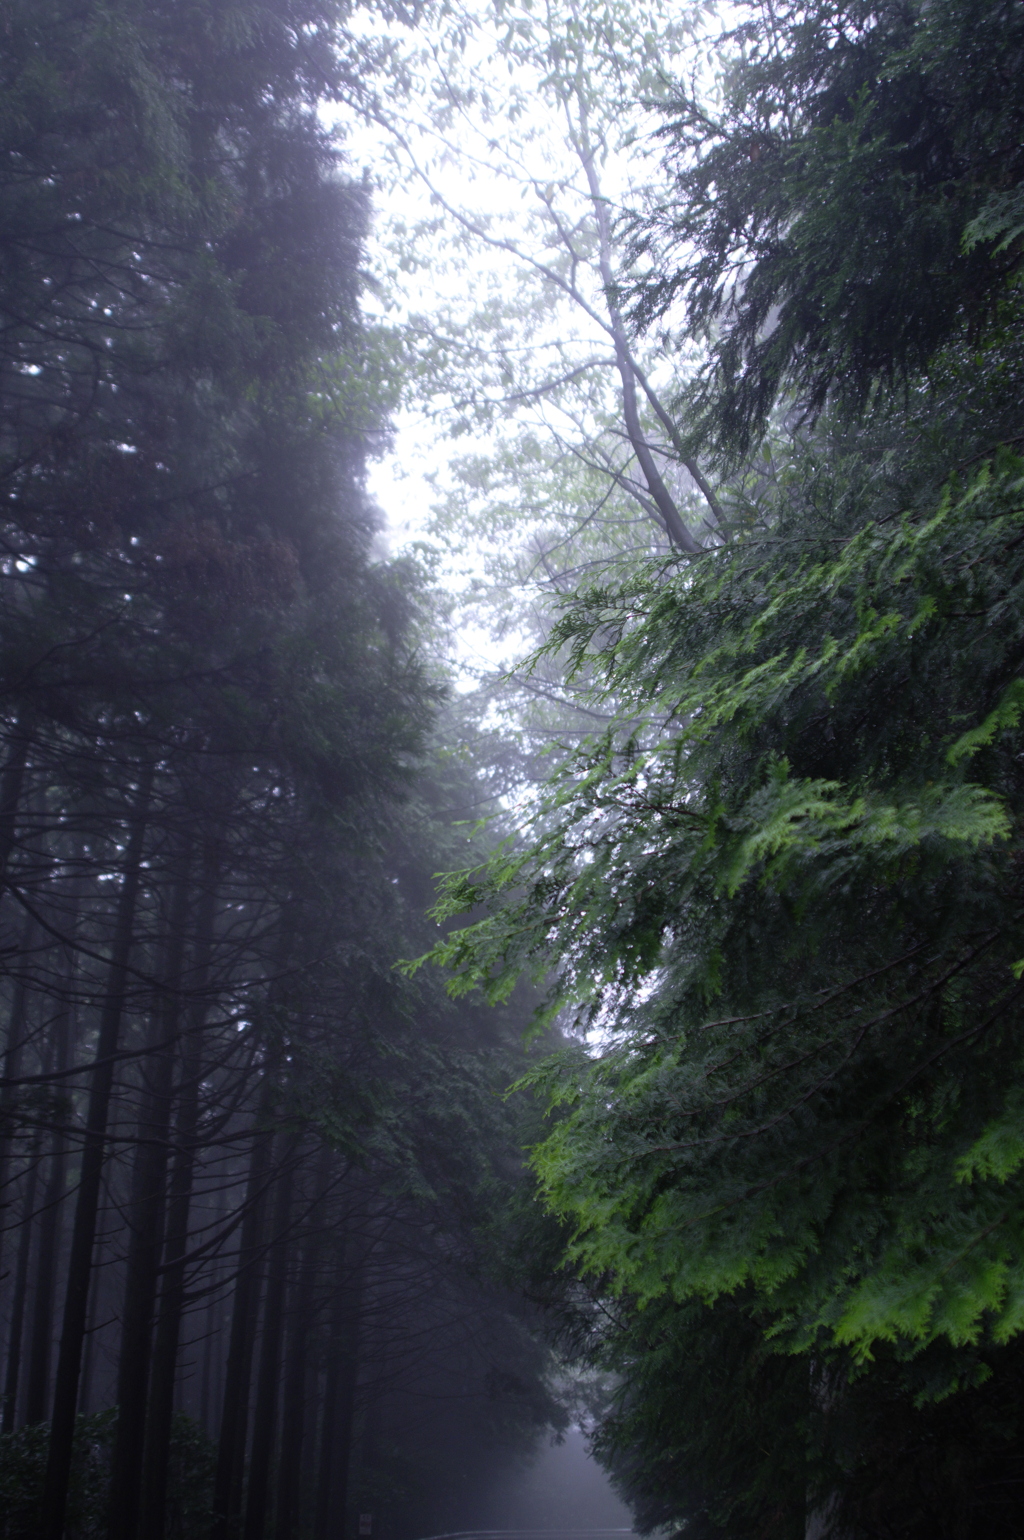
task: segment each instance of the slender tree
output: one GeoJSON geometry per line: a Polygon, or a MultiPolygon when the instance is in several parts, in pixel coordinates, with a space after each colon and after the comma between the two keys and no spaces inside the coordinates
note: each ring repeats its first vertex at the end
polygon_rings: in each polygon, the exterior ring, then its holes
{"type": "Polygon", "coordinates": [[[79,1383],[111,1093],[125,1007],[136,908],[140,885],[143,850],[155,768],[151,760],[139,766],[134,801],[130,811],[106,989],[93,1064],[68,1267],[64,1310],[57,1365],[44,1500],[43,1532],[48,1540],[63,1540],[79,1383]]]}
{"type": "Polygon", "coordinates": [[[152,1012],[150,1052],[146,1058],[128,1213],[130,1232],[125,1278],[117,1392],[118,1422],[111,1463],[109,1533],[112,1540],[135,1540],[141,1494],[142,1466],[153,1319],[164,1230],[165,1192],[175,1040],[179,1018],[186,939],[186,914],[191,897],[189,848],[177,853],[165,954],[160,976],[160,990],[152,1012]]]}

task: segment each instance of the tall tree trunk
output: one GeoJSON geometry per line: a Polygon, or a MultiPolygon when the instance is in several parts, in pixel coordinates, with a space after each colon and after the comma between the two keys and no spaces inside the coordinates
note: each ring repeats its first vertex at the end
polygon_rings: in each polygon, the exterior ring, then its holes
{"type": "Polygon", "coordinates": [[[82,1357],[82,1365],[79,1384],[76,1410],[78,1415],[88,1415],[92,1410],[92,1397],[96,1334],[99,1327],[99,1290],[95,1287],[90,1291],[82,1357]]]}
{"type": "MultiPolygon", "coordinates": [[[[233,1299],[214,1487],[214,1511],[209,1540],[238,1540],[248,1429],[248,1404],[261,1282],[260,1266],[266,1189],[272,1161],[273,1129],[269,1126],[277,1096],[276,1075],[281,1057],[281,1038],[275,1034],[268,1053],[254,1134],[239,1251],[237,1279],[233,1299]]],[[[277,960],[268,1003],[272,1006],[280,999],[280,983],[291,949],[297,917],[294,904],[284,908],[277,960]]]]}
{"type": "MultiPolygon", "coordinates": [[[[141,1531],[146,1540],[162,1540],[165,1532],[168,1467],[181,1322],[185,1298],[185,1266],[196,1153],[202,1071],[202,1035],[208,1012],[207,990],[217,904],[218,850],[211,844],[207,844],[202,867],[202,891],[188,988],[192,995],[187,1030],[182,1039],[174,1156],[169,1183],[163,1277],[154,1345],[144,1453],[141,1531]]],[[[204,1347],[208,1359],[214,1345],[208,1341],[204,1347]]]]}
{"type": "Polygon", "coordinates": [[[15,1425],[20,1374],[21,1353],[33,1223],[40,1162],[40,1139],[36,1138],[30,1156],[30,1165],[25,1184],[23,1207],[8,1343],[2,1414],[0,1418],[0,1433],[10,1433],[15,1425]]]}
{"type": "Polygon", "coordinates": [[[210,1540],[236,1540],[240,1513],[248,1428],[248,1405],[262,1274],[259,1264],[262,1246],[266,1183],[271,1166],[272,1134],[262,1130],[254,1139],[246,1195],[247,1208],[241,1231],[237,1278],[233,1297],[214,1490],[214,1514],[210,1540]]]}
{"type": "Polygon", "coordinates": [[[200,1344],[200,1359],[199,1420],[205,1432],[212,1438],[215,1426],[219,1426],[220,1400],[214,1389],[214,1375],[220,1364],[220,1355],[216,1347],[223,1328],[223,1311],[218,1308],[223,1302],[217,1298],[218,1258],[214,1258],[205,1284],[206,1300],[200,1344]]]}
{"type": "Polygon", "coordinates": [[[38,929],[34,918],[27,915],[21,934],[18,953],[23,963],[14,983],[3,1064],[3,1085],[0,1089],[0,1281],[3,1277],[3,1256],[5,1233],[4,1214],[9,1202],[8,1189],[11,1183],[10,1169],[16,1119],[17,1085],[27,1035],[28,993],[24,960],[33,947],[38,929]]]}
{"type": "Polygon", "coordinates": [[[273,1246],[270,1252],[253,1428],[253,1434],[243,1540],[263,1540],[266,1523],[271,1463],[274,1445],[287,1275],[288,1243],[287,1233],[291,1215],[294,1167],[301,1135],[292,1134],[285,1143],[282,1168],[277,1184],[272,1225],[273,1246]]]}
{"type": "Polygon", "coordinates": [[[224,1301],[217,1298],[211,1287],[207,1307],[205,1325],[205,1341],[203,1353],[202,1416],[204,1428],[211,1437],[219,1423],[223,1401],[223,1358],[216,1345],[220,1340],[224,1327],[224,1301]]]}
{"type": "Polygon", "coordinates": [[[327,1366],[315,1516],[313,1531],[314,1540],[344,1540],[359,1358],[359,1339],[365,1259],[361,1258],[350,1274],[346,1276],[346,1244],[344,1233],[339,1242],[336,1276],[340,1279],[333,1303],[330,1336],[330,1354],[327,1366]]]}
{"type": "MultiPolygon", "coordinates": [[[[58,1249],[67,1178],[67,1140],[63,1129],[57,1126],[52,1135],[49,1170],[43,1201],[32,1312],[24,1420],[31,1425],[47,1418],[58,1249]]],[[[52,1031],[52,1067],[59,1074],[70,1068],[74,1025],[71,992],[76,970],[75,953],[69,949],[65,999],[60,1004],[52,1031]]],[[[78,896],[69,926],[69,934],[74,934],[78,896]]]]}
{"type": "Polygon", "coordinates": [[[7,866],[15,844],[17,813],[22,793],[31,736],[23,711],[14,724],[7,760],[0,775],[0,881],[6,877],[7,866]]]}
{"type": "MultiPolygon", "coordinates": [[[[16,980],[12,1002],[3,1067],[4,1084],[0,1092],[0,1282],[3,1278],[4,1215],[7,1199],[11,1145],[13,1137],[13,1112],[17,1095],[16,1080],[19,1073],[24,1034],[27,994],[23,973],[16,980]]],[[[16,715],[12,727],[7,759],[0,775],[0,903],[4,897],[7,887],[7,870],[15,847],[18,811],[22,796],[31,735],[27,726],[28,711],[22,707],[16,715]]],[[[36,930],[34,917],[26,916],[20,946],[22,960],[31,948],[36,930]]]]}
{"type": "Polygon", "coordinates": [[[162,995],[152,1016],[151,1055],[144,1072],[146,1083],[141,1103],[129,1214],[129,1234],[117,1386],[118,1417],[111,1463],[108,1524],[108,1540],[136,1540],[142,1485],[142,1468],[153,1319],[164,1230],[166,1181],[175,1047],[173,1040],[179,1020],[187,909],[189,898],[189,851],[183,851],[172,900],[162,978],[162,995]]]}
{"type": "Polygon", "coordinates": [[[141,860],[154,774],[152,762],[142,766],[128,837],[121,888],[116,909],[107,987],[101,1017],[90,1089],[67,1277],[65,1304],[57,1368],[43,1505],[42,1540],[63,1540],[83,1342],[85,1331],[90,1279],[114,1069],[124,1011],[128,970],[141,872],[141,860]]]}
{"type": "Polygon", "coordinates": [[[305,1442],[306,1380],[308,1361],[308,1343],[317,1273],[323,1238],[320,1209],[329,1178],[332,1150],[325,1144],[322,1149],[316,1177],[313,1207],[310,1216],[310,1232],[305,1240],[289,1310],[283,1394],[282,1433],[279,1464],[275,1540],[293,1540],[299,1517],[299,1499],[303,1451],[305,1442]]]}

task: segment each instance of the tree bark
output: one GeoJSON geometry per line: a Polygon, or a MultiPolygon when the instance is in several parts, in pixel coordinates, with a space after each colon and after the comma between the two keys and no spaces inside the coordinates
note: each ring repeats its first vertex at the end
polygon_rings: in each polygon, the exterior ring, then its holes
{"type": "Polygon", "coordinates": [[[151,1039],[152,1057],[143,1073],[149,1077],[141,1102],[129,1214],[130,1231],[127,1258],[117,1389],[118,1417],[111,1463],[108,1526],[109,1540],[135,1540],[139,1520],[148,1386],[154,1310],[164,1230],[167,1164],[175,1051],[173,1037],[179,1021],[186,919],[189,896],[189,851],[183,851],[172,900],[160,998],[152,1018],[151,1039]]]}
{"type": "Polygon", "coordinates": [[[21,1355],[33,1222],[40,1161],[40,1140],[36,1139],[30,1158],[31,1164],[26,1178],[9,1335],[0,1433],[6,1434],[12,1431],[15,1425],[20,1374],[21,1355]]]}
{"type": "Polygon", "coordinates": [[[268,1057],[251,1153],[238,1260],[238,1273],[233,1299],[214,1489],[214,1511],[210,1540],[237,1540],[241,1511],[248,1429],[248,1406],[262,1276],[260,1264],[263,1240],[266,1190],[272,1165],[273,1130],[268,1126],[276,1097],[274,1080],[280,1053],[276,1047],[268,1057]]]}
{"type": "Polygon", "coordinates": [[[298,1275],[289,1311],[283,1396],[282,1435],[279,1459],[275,1540],[293,1540],[299,1517],[300,1476],[305,1439],[306,1400],[306,1380],[308,1360],[308,1339],[312,1316],[315,1285],[323,1238],[322,1225],[318,1222],[320,1207],[328,1183],[332,1151],[324,1144],[318,1166],[313,1209],[310,1215],[311,1229],[303,1246],[298,1275]]]}
{"type": "MultiPolygon", "coordinates": [[[[58,1126],[52,1136],[49,1171],[43,1200],[32,1314],[24,1421],[29,1425],[43,1421],[47,1418],[58,1249],[67,1178],[67,1141],[64,1131],[58,1126]]],[[[68,949],[67,994],[60,1005],[52,1033],[52,1067],[61,1074],[70,1067],[74,1024],[70,994],[76,971],[75,953],[68,949]]],[[[73,935],[77,913],[77,897],[68,932],[73,935]]]]}
{"type": "MultiPolygon", "coordinates": [[[[598,179],[594,147],[590,140],[586,101],[581,95],[579,102],[582,137],[577,147],[587,180],[598,231],[599,267],[605,290],[611,333],[622,391],[624,426],[651,497],[672,544],[689,555],[699,555],[702,549],[683,520],[675,500],[664,483],[640,423],[636,388],[639,376],[663,423],[678,448],[678,440],[674,428],[637,368],[630,352],[625,324],[614,295],[615,283],[611,257],[611,237],[607,203],[598,179]]],[[[694,462],[685,457],[682,462],[698,486],[717,519],[721,517],[721,509],[712,490],[694,462]]]]}
{"type": "Polygon", "coordinates": [[[87,1321],[85,1331],[81,1370],[76,1409],[77,1415],[87,1415],[93,1410],[92,1403],[93,1375],[95,1360],[95,1348],[96,1334],[99,1323],[99,1289],[92,1288],[89,1295],[87,1321]]]}
{"type": "Polygon", "coordinates": [[[31,735],[23,719],[23,712],[14,724],[14,736],[4,768],[0,776],[0,880],[6,877],[7,866],[15,844],[17,814],[24,781],[31,735]]]}
{"type": "Polygon", "coordinates": [[[359,1358],[360,1323],[365,1260],[361,1259],[350,1275],[346,1277],[346,1243],[344,1233],[339,1242],[337,1265],[338,1286],[332,1309],[330,1353],[327,1367],[313,1540],[344,1540],[359,1358]]]}
{"type": "MultiPolygon", "coordinates": [[[[181,1322],[185,1299],[185,1266],[196,1153],[202,1071],[202,1035],[208,1013],[207,988],[211,960],[217,900],[218,855],[215,847],[208,843],[202,866],[202,889],[189,985],[192,996],[187,1029],[182,1039],[174,1156],[169,1183],[163,1275],[153,1353],[144,1457],[141,1531],[146,1540],[162,1540],[165,1532],[168,1467],[181,1322]]],[[[205,1350],[208,1358],[213,1346],[208,1343],[205,1350]]]]}
{"type": "Polygon", "coordinates": [[[116,909],[106,992],[101,1014],[95,1060],[92,1074],[69,1260],[64,1311],[56,1377],[41,1526],[42,1540],[63,1540],[83,1342],[85,1333],[90,1279],[114,1069],[124,1011],[129,962],[141,873],[141,860],[155,769],[150,761],[142,767],[128,837],[121,888],[116,909]]]}
{"type": "MultiPolygon", "coordinates": [[[[276,1075],[282,1052],[280,1035],[275,1035],[270,1042],[255,1125],[238,1258],[238,1275],[234,1292],[214,1486],[214,1501],[210,1540],[237,1540],[240,1524],[248,1428],[248,1403],[262,1278],[260,1264],[264,1224],[266,1186],[272,1166],[273,1129],[270,1125],[277,1096],[276,1075]]],[[[279,1002],[282,975],[291,951],[297,916],[293,905],[284,906],[275,972],[278,978],[271,983],[268,1004],[272,1006],[279,1002]]]]}
{"type": "Polygon", "coordinates": [[[237,1278],[233,1298],[214,1492],[214,1514],[210,1540],[236,1540],[240,1512],[248,1429],[248,1404],[259,1301],[262,1278],[259,1263],[262,1241],[266,1183],[271,1164],[272,1134],[264,1130],[256,1135],[252,1151],[246,1197],[247,1208],[241,1231],[237,1278]]]}
{"type": "Polygon", "coordinates": [[[285,1143],[281,1173],[277,1183],[272,1224],[273,1241],[269,1261],[256,1398],[253,1421],[253,1434],[243,1540],[263,1540],[266,1524],[270,1474],[277,1420],[277,1399],[282,1343],[288,1248],[287,1232],[290,1221],[295,1162],[300,1136],[293,1133],[285,1143]]]}
{"type": "Polygon", "coordinates": [[[5,1234],[3,1219],[8,1203],[7,1190],[11,1180],[9,1175],[14,1134],[17,1091],[16,1083],[21,1071],[21,1061],[26,1039],[28,992],[24,971],[24,959],[33,946],[38,929],[33,916],[27,916],[22,931],[18,954],[22,960],[22,968],[15,980],[12,996],[3,1066],[4,1085],[0,1091],[0,1279],[3,1278],[3,1257],[5,1234]]]}

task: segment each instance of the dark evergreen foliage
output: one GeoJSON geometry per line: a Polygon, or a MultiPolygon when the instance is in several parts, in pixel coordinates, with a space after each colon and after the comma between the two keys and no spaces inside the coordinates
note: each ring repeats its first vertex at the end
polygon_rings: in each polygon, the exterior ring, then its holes
{"type": "Polygon", "coordinates": [[[422,1522],[393,1495],[393,1471],[416,1454],[420,1512],[443,1498],[460,1432],[489,1460],[524,1448],[558,1413],[520,1305],[486,1280],[482,1223],[521,1178],[515,1115],[494,1095],[524,1064],[511,1021],[484,1021],[397,977],[392,964],[415,945],[419,906],[467,775],[433,772],[430,736],[441,694],[420,656],[421,600],[414,571],[374,560],[375,512],[364,487],[366,454],[386,441],[395,387],[389,344],[359,313],[368,204],[319,112],[364,90],[378,50],[349,36],[344,4],[269,0],[15,4],[0,31],[0,738],[0,994],[7,1027],[0,1099],[0,1270],[7,1297],[3,1467],[5,1540],[190,1540],[194,1536],[334,1540],[351,1534],[352,1504],[375,1486],[393,1535],[422,1522]],[[410,1408],[450,1394],[457,1380],[467,1410],[427,1437],[410,1432],[410,1408]],[[513,1393],[491,1394],[511,1362],[523,1370],[513,1393]],[[103,1414],[103,1450],[79,1411],[103,1414]]]}
{"type": "Polygon", "coordinates": [[[548,981],[547,1011],[593,1035],[528,1077],[548,1095],[553,1124],[534,1156],[544,1195],[570,1232],[566,1256],[580,1276],[561,1290],[583,1359],[619,1375],[619,1391],[595,1441],[644,1525],[700,1535],[969,1540],[1021,1532],[1021,1439],[1017,1410],[1024,1278],[1020,859],[1024,481],[1021,458],[1020,8],[951,3],[858,11],[755,6],[735,34],[719,122],[681,92],[664,126],[673,198],[633,227],[651,274],[634,296],[639,324],[663,317],[709,345],[709,366],[679,406],[695,452],[717,456],[726,520],[697,558],[647,564],[573,598],[549,645],[612,727],[556,768],[520,843],[450,877],[439,913],[484,915],[435,949],[458,993],[477,985],[499,1000],[525,969],[548,981]]]}
{"type": "Polygon", "coordinates": [[[759,438],[776,403],[813,416],[831,399],[862,408],[877,390],[912,390],[943,349],[958,340],[975,347],[1003,310],[1008,327],[1019,310],[1008,286],[1019,273],[1024,212],[1024,98],[1024,25],[1018,5],[1000,0],[944,0],[938,4],[752,7],[730,40],[736,51],[725,75],[723,105],[718,116],[684,93],[672,105],[663,131],[674,181],[672,199],[634,224],[635,251],[650,258],[651,274],[635,294],[634,318],[643,325],[682,302],[688,330],[708,337],[711,361],[686,404],[694,434],[733,462],[759,438]]]}

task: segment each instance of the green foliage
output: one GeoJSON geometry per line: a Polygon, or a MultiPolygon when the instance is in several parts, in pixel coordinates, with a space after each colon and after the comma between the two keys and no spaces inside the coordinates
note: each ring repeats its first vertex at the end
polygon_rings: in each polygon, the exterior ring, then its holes
{"type": "Polygon", "coordinates": [[[845,1536],[899,1536],[903,1540],[1011,1540],[1021,1532],[1021,1344],[1001,1352],[994,1367],[983,1355],[965,1349],[958,1357],[958,1393],[936,1397],[936,1385],[948,1384],[949,1363],[931,1348],[908,1359],[882,1348],[870,1368],[851,1377],[840,1365],[771,1353],[747,1297],[739,1296],[708,1305],[657,1302],[641,1312],[621,1315],[599,1348],[601,1361],[619,1374],[619,1391],[597,1434],[596,1451],[634,1507],[642,1531],[672,1529],[684,1521],[683,1533],[709,1540],[745,1540],[752,1534],[803,1537],[812,1515],[827,1533],[845,1536]]]}
{"type": "Polygon", "coordinates": [[[176,1412],[172,1422],[166,1521],[169,1540],[201,1540],[208,1530],[212,1508],[213,1481],[216,1451],[212,1441],[196,1421],[183,1412],[176,1412]]]}
{"type": "Polygon", "coordinates": [[[710,362],[690,402],[695,433],[708,433],[725,459],[744,453],[762,435],[777,400],[815,414],[830,398],[861,407],[878,388],[905,387],[931,368],[940,350],[956,342],[974,343],[1001,312],[1008,328],[1019,324],[1020,214],[1022,107],[1017,83],[1024,63],[1020,9],[1001,0],[944,0],[941,4],[752,7],[725,42],[726,60],[718,108],[681,89],[663,127],[674,186],[634,224],[637,255],[649,260],[650,277],[636,289],[636,316],[643,324],[683,303],[687,330],[709,336],[710,362]]]}
{"type": "Polygon", "coordinates": [[[575,1257],[642,1298],[706,1298],[753,1287],[781,1341],[847,1343],[867,1357],[878,1340],[1004,1340],[1020,1328],[1024,1259],[1016,1240],[1024,1211],[1017,1175],[1017,959],[1024,948],[1015,901],[1018,717],[1009,709],[1023,602],[1024,464],[1010,453],[945,491],[934,509],[817,544],[804,507],[797,553],[785,533],[703,559],[695,570],[643,569],[628,590],[593,591],[568,613],[555,640],[574,649],[578,668],[603,669],[632,718],[560,769],[535,816],[530,845],[450,881],[449,907],[507,896],[506,906],[438,947],[461,988],[482,981],[498,997],[525,966],[558,967],[548,1010],[569,1009],[606,1044],[595,1058],[575,1055],[538,1073],[567,1112],[536,1156],[548,1200],[575,1221],[575,1257]]]}
{"type": "MultiPolygon", "coordinates": [[[[35,1540],[39,1532],[38,1512],[45,1475],[49,1424],[35,1424],[0,1437],[0,1534],[4,1540],[35,1540]]],[[[168,1534],[172,1540],[199,1540],[208,1530],[210,1519],[210,1491],[213,1467],[213,1449],[210,1441],[190,1418],[178,1412],[173,1424],[168,1501],[168,1534]]],[[[68,1512],[68,1533],[72,1540],[101,1540],[107,1533],[108,1462],[117,1409],[77,1418],[68,1512]]]]}
{"type": "MultiPolygon", "coordinates": [[[[41,1501],[49,1434],[47,1423],[25,1427],[0,1439],[0,1523],[4,1540],[34,1540],[38,1533],[38,1509],[41,1501]]],[[[79,1416],[76,1423],[75,1446],[68,1510],[68,1527],[77,1540],[99,1540],[105,1531],[106,1464],[116,1414],[110,1410],[91,1416],[79,1416]]]]}
{"type": "Polygon", "coordinates": [[[762,1534],[777,1540],[803,1540],[808,1479],[806,1441],[810,1402],[806,1365],[771,1353],[757,1324],[742,1302],[730,1300],[714,1309],[693,1303],[681,1308],[662,1303],[643,1312],[618,1331],[607,1334],[600,1359],[618,1374],[618,1390],[596,1436],[595,1451],[635,1510],[641,1531],[674,1528],[685,1517],[685,1533],[701,1540],[762,1534]]]}
{"type": "MultiPolygon", "coordinates": [[[[438,918],[472,910],[472,922],[434,947],[457,996],[478,987],[501,1001],[526,970],[547,984],[543,1016],[572,1022],[586,1040],[543,1061],[526,1077],[551,1107],[552,1126],[534,1154],[545,1199],[567,1228],[567,1256],[606,1305],[584,1309],[584,1356],[621,1376],[618,1407],[598,1426],[598,1447],[646,1526],[686,1522],[695,1534],[800,1533],[806,1490],[858,1529],[871,1522],[865,1472],[877,1470],[877,1501],[904,1515],[902,1535],[1012,1533],[1016,1509],[997,1502],[1016,1438],[1003,1416],[1015,1393],[1024,1282],[1024,1129],[1021,1099],[1020,717],[1018,673],[1024,618],[1024,461],[1007,450],[941,482],[912,455],[879,450],[879,438],[835,424],[792,452],[764,527],[695,563],[642,563],[628,583],[586,591],[566,611],[552,638],[616,724],[556,768],[519,840],[446,879],[438,918]],[[828,1388],[808,1398],[808,1374],[828,1388]]],[[[898,451],[904,425],[884,429],[898,451]]]]}
{"type": "MultiPolygon", "coordinates": [[[[687,349],[706,346],[706,368],[678,394],[673,450],[729,474],[706,549],[687,562],[598,549],[536,658],[543,683],[567,659],[569,692],[600,726],[561,758],[505,846],[445,878],[435,917],[449,928],[430,954],[449,969],[452,994],[506,1002],[525,972],[546,991],[540,1015],[577,1036],[524,1077],[550,1109],[533,1161],[555,1228],[527,1242],[547,1264],[563,1334],[590,1365],[619,1376],[618,1398],[595,1438],[643,1525],[701,1535],[985,1536],[1019,1533],[1016,1411],[1024,1306],[1024,1133],[1020,1095],[1024,953],[1020,881],[1024,465],[1020,457],[1021,16],[999,0],[942,0],[936,5],[801,8],[751,5],[723,44],[722,73],[709,98],[698,66],[662,114],[668,192],[648,188],[632,221],[632,260],[609,294],[630,295],[639,329],[662,323],[687,349]]],[[[574,490],[536,459],[522,473],[537,506],[572,509],[574,490]]]]}

